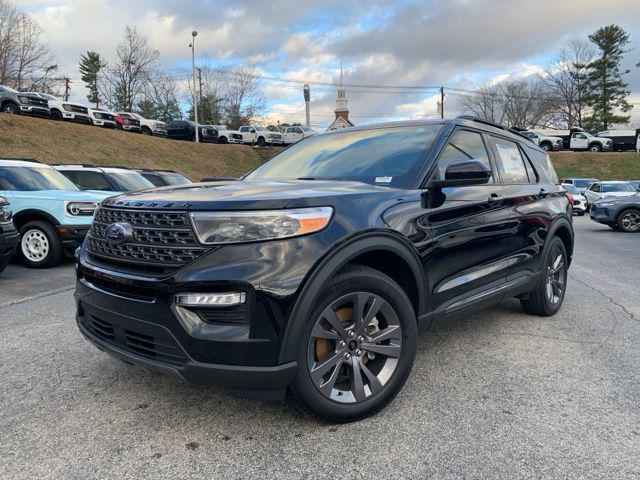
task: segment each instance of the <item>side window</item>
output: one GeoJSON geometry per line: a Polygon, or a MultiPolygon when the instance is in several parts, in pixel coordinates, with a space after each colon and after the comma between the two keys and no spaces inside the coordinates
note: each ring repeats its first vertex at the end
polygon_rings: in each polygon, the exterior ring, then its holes
{"type": "Polygon", "coordinates": [[[114,189],[112,187],[105,177],[101,173],[93,171],[84,171],[80,172],[77,172],[77,184],[81,190],[96,190],[111,191],[114,189]]]}
{"type": "Polygon", "coordinates": [[[241,127],[239,130],[239,132],[248,132],[248,127],[241,127]]]}
{"type": "Polygon", "coordinates": [[[294,133],[298,133],[299,134],[303,133],[301,128],[297,127],[294,131],[294,133]]]}
{"type": "MultiPolygon", "coordinates": [[[[526,148],[526,153],[533,165],[534,169],[538,175],[538,180],[544,183],[550,183],[554,184],[567,183],[573,184],[573,180],[571,179],[560,181],[554,167],[548,154],[536,149],[526,148]]],[[[532,183],[536,177],[530,175],[532,183]]]]}
{"type": "Polygon", "coordinates": [[[574,136],[574,138],[579,139],[587,139],[587,136],[581,133],[575,133],[574,136]]]}
{"type": "Polygon", "coordinates": [[[504,183],[529,183],[529,178],[523,157],[516,142],[495,137],[492,138],[496,149],[497,156],[496,161],[498,170],[504,183]]]}
{"type": "MultiPolygon", "coordinates": [[[[437,164],[437,171],[435,177],[436,180],[444,180],[446,169],[452,163],[474,159],[480,161],[490,168],[491,166],[485,146],[482,137],[479,133],[473,132],[466,130],[456,130],[452,135],[439,157],[437,164]]],[[[488,183],[494,183],[493,177],[491,177],[488,183]]]]}
{"type": "Polygon", "coordinates": [[[75,171],[61,170],[60,173],[62,174],[72,182],[77,185],[77,174],[75,171]]]}

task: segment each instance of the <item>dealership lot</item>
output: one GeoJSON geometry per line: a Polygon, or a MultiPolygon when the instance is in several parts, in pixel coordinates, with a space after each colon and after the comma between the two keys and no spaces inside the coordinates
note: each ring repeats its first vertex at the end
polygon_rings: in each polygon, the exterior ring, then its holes
{"type": "Polygon", "coordinates": [[[400,478],[469,476],[498,478],[531,477],[591,477],[628,478],[640,475],[640,411],[640,300],[637,293],[640,282],[640,235],[615,232],[586,218],[575,218],[576,248],[565,304],[559,314],[549,319],[526,316],[514,299],[468,318],[436,324],[420,334],[419,351],[409,382],[395,401],[376,416],[353,424],[331,425],[307,418],[292,408],[236,399],[216,389],[190,385],[130,367],[95,349],[80,336],[73,319],[72,264],[42,272],[11,265],[0,280],[0,333],[3,339],[0,357],[0,466],[2,478],[322,478],[400,478]]]}

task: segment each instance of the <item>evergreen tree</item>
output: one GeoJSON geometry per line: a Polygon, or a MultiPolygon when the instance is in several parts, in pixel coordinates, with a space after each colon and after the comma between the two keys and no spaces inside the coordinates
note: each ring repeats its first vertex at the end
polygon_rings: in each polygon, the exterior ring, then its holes
{"type": "Polygon", "coordinates": [[[618,114],[617,111],[626,112],[632,108],[627,99],[629,94],[628,85],[621,77],[630,71],[622,71],[620,65],[627,46],[629,42],[629,34],[617,25],[608,25],[597,30],[588,37],[591,42],[595,44],[599,50],[597,58],[589,63],[587,76],[585,84],[585,94],[584,103],[591,108],[591,113],[584,121],[586,128],[592,131],[607,130],[610,125],[628,123],[630,117],[618,114]]]}
{"type": "Polygon", "coordinates": [[[102,60],[99,54],[94,51],[89,51],[85,54],[81,54],[80,59],[79,68],[82,80],[84,81],[89,91],[87,97],[90,102],[98,107],[101,100],[98,85],[98,77],[99,73],[106,65],[102,60]]]}

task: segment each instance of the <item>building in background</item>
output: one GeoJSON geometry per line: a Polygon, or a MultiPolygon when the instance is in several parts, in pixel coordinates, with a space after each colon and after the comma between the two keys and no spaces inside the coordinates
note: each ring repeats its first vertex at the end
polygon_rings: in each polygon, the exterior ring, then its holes
{"type": "Polygon", "coordinates": [[[349,111],[347,105],[346,93],[343,87],[343,74],[341,66],[340,75],[340,85],[338,91],[336,102],[335,119],[328,128],[327,130],[334,130],[354,126],[354,124],[348,119],[349,111]]]}

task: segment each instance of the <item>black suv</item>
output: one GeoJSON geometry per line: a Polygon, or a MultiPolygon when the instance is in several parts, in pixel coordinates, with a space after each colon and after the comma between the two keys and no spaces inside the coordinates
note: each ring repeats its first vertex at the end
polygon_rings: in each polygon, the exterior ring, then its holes
{"type": "Polygon", "coordinates": [[[0,272],[4,271],[8,265],[11,258],[19,242],[20,236],[13,223],[12,217],[12,213],[9,207],[9,203],[5,197],[0,196],[0,272]]]}
{"type": "Polygon", "coordinates": [[[405,122],[350,128],[312,136],[283,151],[240,180],[171,187],[113,197],[103,202],[77,258],[77,322],[82,333],[99,348],[128,362],[156,369],[197,383],[221,385],[241,394],[267,399],[282,399],[286,391],[307,411],[333,421],[351,421],[378,411],[400,391],[410,372],[416,349],[418,325],[440,317],[474,312],[509,297],[518,297],[528,314],[555,315],[563,301],[574,240],[570,202],[545,151],[505,127],[462,116],[454,120],[405,122]]]}

